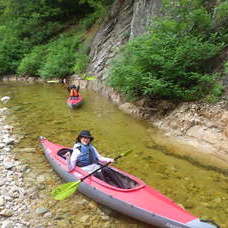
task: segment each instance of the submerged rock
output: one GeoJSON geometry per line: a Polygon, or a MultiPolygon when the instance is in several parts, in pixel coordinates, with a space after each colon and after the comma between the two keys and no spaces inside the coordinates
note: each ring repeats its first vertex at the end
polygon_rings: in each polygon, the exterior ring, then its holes
{"type": "Polygon", "coordinates": [[[10,97],[9,96],[5,96],[0,99],[3,104],[6,104],[10,99],[10,97]]]}

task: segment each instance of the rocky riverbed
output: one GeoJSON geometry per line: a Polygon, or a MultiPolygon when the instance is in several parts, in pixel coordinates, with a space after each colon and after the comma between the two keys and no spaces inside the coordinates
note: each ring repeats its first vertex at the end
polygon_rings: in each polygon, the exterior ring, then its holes
{"type": "Polygon", "coordinates": [[[22,131],[18,130],[17,122],[13,121],[8,121],[9,117],[13,115],[7,107],[0,106],[0,228],[43,228],[66,227],[129,227],[147,227],[147,225],[123,216],[109,209],[99,205],[95,202],[87,198],[80,194],[76,194],[67,200],[61,201],[54,201],[50,194],[51,190],[58,184],[63,182],[55,175],[53,170],[49,168],[44,156],[37,156],[37,148],[22,148],[17,146],[23,137],[22,131]],[[27,163],[26,159],[33,160],[40,169],[34,169],[31,162],[27,163]],[[22,154],[25,159],[20,159],[17,154],[22,154]]]}
{"type": "Polygon", "coordinates": [[[10,111],[6,108],[1,108],[0,111],[0,174],[0,194],[1,192],[0,201],[0,220],[2,228],[19,227],[28,227],[29,223],[22,218],[24,214],[29,213],[29,202],[27,198],[27,194],[26,187],[23,181],[23,173],[26,169],[27,166],[16,160],[14,154],[12,153],[13,145],[19,141],[19,138],[12,134],[13,130],[13,126],[7,125],[6,120],[6,116],[10,111]]]}

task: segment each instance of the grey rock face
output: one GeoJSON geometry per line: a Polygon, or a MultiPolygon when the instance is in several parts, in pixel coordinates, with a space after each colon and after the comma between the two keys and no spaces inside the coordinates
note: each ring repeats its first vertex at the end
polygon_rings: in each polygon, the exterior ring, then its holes
{"type": "Polygon", "coordinates": [[[132,39],[146,32],[147,31],[147,27],[151,24],[152,21],[154,16],[158,16],[160,12],[159,11],[159,10],[161,6],[161,1],[159,0],[152,0],[154,1],[148,0],[139,0],[134,2],[133,11],[134,12],[133,15],[131,23],[131,30],[130,39],[132,39]]]}
{"type": "Polygon", "coordinates": [[[113,4],[112,9],[97,33],[92,43],[90,55],[91,61],[87,70],[90,74],[94,75],[95,74],[99,80],[104,81],[107,77],[110,63],[117,54],[121,46],[123,46],[131,37],[131,39],[146,32],[146,28],[151,23],[152,17],[158,15],[161,3],[161,0],[128,0],[120,1],[118,0],[113,4]]]}

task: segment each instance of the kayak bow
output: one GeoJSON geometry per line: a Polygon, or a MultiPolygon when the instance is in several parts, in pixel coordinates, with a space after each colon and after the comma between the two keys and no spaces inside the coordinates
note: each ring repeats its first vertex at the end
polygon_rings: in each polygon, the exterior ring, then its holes
{"type": "Polygon", "coordinates": [[[73,109],[78,107],[83,103],[83,99],[80,95],[79,97],[68,97],[67,102],[66,102],[69,107],[73,109]]]}

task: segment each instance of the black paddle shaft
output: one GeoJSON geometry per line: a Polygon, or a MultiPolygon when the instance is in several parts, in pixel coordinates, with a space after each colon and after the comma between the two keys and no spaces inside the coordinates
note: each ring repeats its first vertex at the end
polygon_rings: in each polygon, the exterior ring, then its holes
{"type": "MultiPolygon", "coordinates": [[[[98,171],[104,168],[105,167],[106,167],[113,162],[109,162],[104,165],[101,165],[101,167],[93,171],[93,172],[82,178],[79,180],[83,181],[87,178],[91,176],[98,171]]],[[[122,155],[117,156],[115,159],[114,157],[114,161],[115,161],[122,157],[122,155]]]]}

